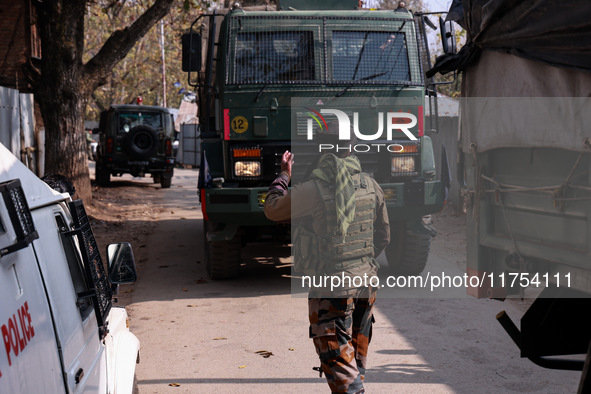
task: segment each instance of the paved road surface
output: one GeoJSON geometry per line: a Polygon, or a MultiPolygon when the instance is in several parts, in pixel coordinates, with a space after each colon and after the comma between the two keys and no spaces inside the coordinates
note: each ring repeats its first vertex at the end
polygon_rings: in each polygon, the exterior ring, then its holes
{"type": "MultiPolygon", "coordinates": [[[[311,368],[318,365],[317,357],[308,336],[307,299],[291,295],[289,280],[281,276],[289,273],[289,268],[275,268],[287,250],[257,247],[250,256],[259,255],[257,260],[245,257],[244,277],[234,280],[208,281],[203,260],[202,235],[202,218],[196,195],[197,170],[177,170],[171,189],[162,190],[149,179],[135,179],[120,187],[121,191],[142,186],[145,200],[141,202],[161,209],[155,229],[141,245],[134,245],[140,271],[138,282],[133,286],[128,307],[132,321],[131,329],[141,340],[141,361],[137,370],[140,393],[328,393],[327,386],[311,368]],[[269,357],[263,357],[258,351],[272,352],[269,357]]],[[[377,302],[374,336],[370,349],[366,389],[368,393],[499,393],[510,392],[547,393],[575,393],[580,373],[543,369],[520,357],[517,349],[495,320],[496,313],[505,308],[516,323],[525,308],[518,302],[505,303],[469,298],[449,298],[449,293],[437,298],[388,298],[384,292],[377,302]]],[[[462,274],[455,259],[433,248],[427,270],[441,269],[462,274]]]]}

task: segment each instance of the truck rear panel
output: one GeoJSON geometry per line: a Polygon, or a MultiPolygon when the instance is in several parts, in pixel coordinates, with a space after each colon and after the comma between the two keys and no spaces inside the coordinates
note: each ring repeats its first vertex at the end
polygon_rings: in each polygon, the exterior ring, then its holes
{"type": "Polygon", "coordinates": [[[503,287],[500,279],[518,276],[540,283],[529,287],[530,296],[537,295],[542,287],[561,286],[591,294],[591,142],[588,127],[591,121],[591,99],[581,95],[591,89],[591,77],[584,71],[561,69],[506,54],[485,51],[478,62],[467,71],[465,77],[465,97],[461,101],[461,144],[466,185],[464,192],[468,213],[468,273],[482,277],[483,272],[493,273],[494,281],[481,288],[472,288],[468,292],[479,297],[512,295],[522,295],[526,287],[518,284],[503,287]],[[520,72],[499,80],[494,70],[501,67],[520,72]],[[553,83],[539,83],[543,80],[553,83]]]}

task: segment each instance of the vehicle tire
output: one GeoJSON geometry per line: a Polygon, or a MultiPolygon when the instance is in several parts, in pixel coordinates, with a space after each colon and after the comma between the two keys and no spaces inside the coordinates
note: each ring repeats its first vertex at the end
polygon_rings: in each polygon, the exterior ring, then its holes
{"type": "Polygon", "coordinates": [[[240,272],[240,250],[241,246],[240,237],[238,233],[231,240],[217,241],[207,241],[207,229],[214,228],[214,224],[208,221],[204,222],[204,251],[207,271],[210,278],[214,280],[237,278],[240,272]]]}
{"type": "Polygon", "coordinates": [[[163,188],[170,188],[171,186],[172,181],[172,177],[168,177],[162,176],[160,180],[161,186],[163,188]]]}
{"type": "Polygon", "coordinates": [[[102,168],[102,166],[97,164],[95,168],[95,179],[97,183],[100,187],[108,187],[110,184],[110,173],[102,168]]]}
{"type": "Polygon", "coordinates": [[[155,129],[146,125],[139,125],[132,128],[129,132],[126,139],[126,148],[129,154],[137,158],[147,158],[153,156],[156,152],[158,148],[158,137],[155,129]]]}
{"type": "Polygon", "coordinates": [[[432,236],[429,234],[417,233],[407,228],[406,222],[396,222],[391,224],[391,239],[390,243],[386,248],[385,252],[388,263],[388,273],[394,275],[420,275],[426,267],[429,253],[432,236]]]}

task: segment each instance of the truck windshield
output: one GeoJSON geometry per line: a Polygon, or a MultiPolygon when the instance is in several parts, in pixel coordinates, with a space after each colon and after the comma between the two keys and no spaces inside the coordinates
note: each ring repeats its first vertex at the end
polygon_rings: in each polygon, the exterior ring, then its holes
{"type": "Polygon", "coordinates": [[[237,34],[235,53],[234,83],[258,83],[300,81],[315,81],[315,65],[313,53],[313,36],[311,31],[280,31],[278,32],[247,32],[237,34]]]}
{"type": "Polygon", "coordinates": [[[150,112],[144,111],[140,112],[134,111],[130,111],[128,112],[119,112],[119,133],[127,133],[132,128],[139,125],[147,125],[157,130],[161,130],[164,128],[163,123],[162,114],[158,112],[150,112]]]}
{"type": "Polygon", "coordinates": [[[404,33],[357,31],[332,31],[332,72],[334,81],[365,81],[369,80],[378,81],[409,81],[411,78],[406,40],[404,33]]]}

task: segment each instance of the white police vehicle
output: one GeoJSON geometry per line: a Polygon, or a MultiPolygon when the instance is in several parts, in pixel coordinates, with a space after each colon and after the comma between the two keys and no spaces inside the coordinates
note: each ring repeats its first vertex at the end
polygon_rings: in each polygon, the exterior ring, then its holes
{"type": "Polygon", "coordinates": [[[137,278],[131,245],[125,243],[108,245],[108,270],[105,270],[82,201],[72,201],[69,194],[56,192],[38,178],[0,144],[0,393],[131,393],[138,390],[135,380],[135,367],[139,359],[140,341],[129,331],[126,310],[112,305],[112,298],[119,284],[133,282],[137,278]]]}

